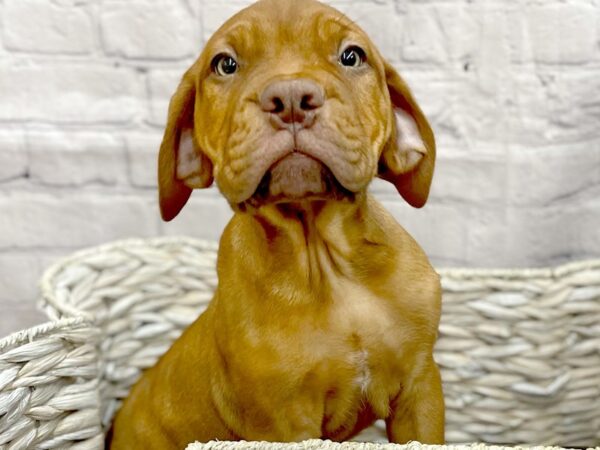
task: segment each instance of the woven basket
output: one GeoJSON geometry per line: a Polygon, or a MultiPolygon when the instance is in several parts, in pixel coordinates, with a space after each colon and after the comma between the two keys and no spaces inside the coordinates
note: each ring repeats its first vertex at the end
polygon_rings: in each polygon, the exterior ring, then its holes
{"type": "MultiPolygon", "coordinates": [[[[447,439],[449,443],[479,442],[535,445],[590,446],[600,445],[600,261],[589,261],[548,269],[510,271],[474,270],[445,270],[441,272],[444,291],[442,323],[435,356],[442,370],[447,407],[447,439]]],[[[216,244],[181,238],[124,241],[80,252],[50,268],[42,279],[43,306],[52,318],[82,317],[95,323],[100,330],[99,359],[100,366],[99,383],[100,407],[103,426],[108,425],[121,400],[144,369],[152,365],[178,335],[207,306],[217,282],[215,272],[216,244]]]]}
{"type": "MultiPolygon", "coordinates": [[[[187,446],[185,450],[510,450],[515,450],[515,447],[509,447],[489,446],[485,444],[457,445],[427,445],[416,442],[411,442],[405,445],[377,443],[360,443],[348,442],[340,443],[315,439],[296,443],[249,442],[239,441],[235,442],[227,441],[213,441],[206,443],[193,443],[187,446]]],[[[527,448],[530,450],[557,450],[561,447],[541,446],[536,446],[527,448]]]]}
{"type": "Polygon", "coordinates": [[[76,318],[46,324],[14,334],[0,341],[0,449],[34,448],[39,449],[82,449],[96,450],[102,448],[104,438],[98,411],[97,366],[96,342],[99,336],[97,328],[82,319],[76,318]]]}
{"type": "Polygon", "coordinates": [[[213,243],[180,238],[159,238],[151,240],[127,240],[81,251],[57,263],[48,269],[42,278],[42,307],[53,320],[68,317],[82,317],[95,323],[101,331],[102,338],[99,345],[100,373],[99,377],[100,411],[103,426],[107,428],[120,404],[143,370],[152,366],[182,332],[206,307],[217,284],[215,269],[217,245],[213,243]]]}

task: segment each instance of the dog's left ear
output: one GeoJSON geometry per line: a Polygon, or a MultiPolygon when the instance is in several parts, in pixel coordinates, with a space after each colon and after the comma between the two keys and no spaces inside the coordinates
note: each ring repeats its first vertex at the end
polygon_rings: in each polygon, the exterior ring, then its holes
{"type": "Polygon", "coordinates": [[[395,118],[395,125],[392,135],[383,150],[379,161],[378,176],[394,184],[401,196],[411,205],[418,208],[422,207],[426,202],[428,197],[435,164],[435,141],[432,129],[405,82],[390,64],[385,62],[385,74],[390,97],[395,118]]]}

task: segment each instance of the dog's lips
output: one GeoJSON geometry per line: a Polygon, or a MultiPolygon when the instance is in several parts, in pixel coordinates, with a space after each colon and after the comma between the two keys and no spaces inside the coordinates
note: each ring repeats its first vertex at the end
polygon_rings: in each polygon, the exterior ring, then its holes
{"type": "MultiPolygon", "coordinates": [[[[250,205],[275,201],[289,201],[295,199],[305,199],[309,196],[325,198],[350,198],[366,187],[364,168],[366,164],[355,161],[360,155],[355,151],[339,145],[331,135],[336,132],[316,123],[311,128],[294,131],[290,130],[279,130],[274,133],[266,132],[255,152],[255,156],[234,184],[230,180],[230,186],[238,189],[229,191],[227,196],[232,204],[242,205],[246,203],[250,205]],[[305,176],[299,176],[297,171],[302,172],[305,176]]],[[[219,187],[223,189],[218,178],[219,187]]]]}
{"type": "Polygon", "coordinates": [[[298,151],[293,151],[277,161],[266,171],[251,199],[252,203],[257,204],[291,202],[305,200],[349,197],[353,194],[344,188],[337,180],[329,168],[319,160],[298,151]]]}
{"type": "Polygon", "coordinates": [[[276,196],[282,195],[292,198],[301,198],[309,194],[320,194],[324,192],[326,188],[324,180],[326,175],[324,165],[315,159],[298,152],[293,152],[280,160],[269,169],[270,177],[269,190],[271,195],[276,196]]]}

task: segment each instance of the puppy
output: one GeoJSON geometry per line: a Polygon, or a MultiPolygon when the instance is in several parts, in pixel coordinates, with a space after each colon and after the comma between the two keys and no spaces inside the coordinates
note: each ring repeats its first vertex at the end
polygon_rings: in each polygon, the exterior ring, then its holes
{"type": "Polygon", "coordinates": [[[233,440],[299,441],[311,438],[346,440],[377,419],[385,419],[389,441],[401,443],[414,440],[432,444],[444,442],[444,403],[439,373],[432,356],[440,314],[440,280],[420,247],[366,190],[375,175],[392,182],[406,202],[420,208],[427,200],[435,159],[435,142],[430,126],[403,80],[385,60],[360,28],[336,10],[312,0],[262,0],[232,17],[215,33],[197,61],[189,68],[172,98],[159,158],[160,207],[164,220],[174,219],[194,189],[207,187],[214,181],[235,212],[221,239],[217,266],[219,285],[208,308],[137,383],[114,420],[112,449],[183,449],[190,441],[233,440]]]}

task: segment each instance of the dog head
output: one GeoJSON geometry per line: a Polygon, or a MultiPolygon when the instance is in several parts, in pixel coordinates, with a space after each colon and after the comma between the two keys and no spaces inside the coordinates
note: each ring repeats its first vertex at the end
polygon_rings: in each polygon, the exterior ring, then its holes
{"type": "Polygon", "coordinates": [[[431,128],[404,81],[384,59],[364,32],[337,10],[313,0],[261,0],[232,17],[212,36],[199,58],[185,74],[170,103],[168,120],[159,154],[159,197],[162,216],[166,221],[174,218],[185,204],[193,189],[209,187],[214,180],[234,209],[249,205],[316,199],[340,199],[364,191],[375,175],[392,182],[405,200],[415,207],[422,207],[427,199],[435,162],[435,143],[431,128]]]}

